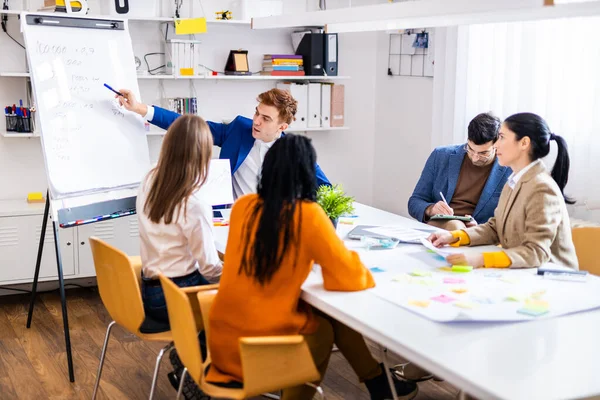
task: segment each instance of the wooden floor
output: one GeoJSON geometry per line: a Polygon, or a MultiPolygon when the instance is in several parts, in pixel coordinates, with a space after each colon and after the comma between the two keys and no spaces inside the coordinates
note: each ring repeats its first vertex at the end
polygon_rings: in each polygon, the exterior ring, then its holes
{"type": "MultiPolygon", "coordinates": [[[[100,354],[106,328],[110,320],[95,288],[67,290],[69,318],[76,382],[70,384],[68,377],[59,292],[44,293],[38,297],[31,329],[26,329],[29,295],[0,296],[0,396],[1,400],[16,399],[91,399],[100,354]]],[[[99,399],[144,399],[148,397],[156,355],[162,345],[143,342],[117,326],[112,333],[101,381],[99,399]]],[[[359,384],[349,365],[337,351],[333,356],[323,385],[328,399],[369,399],[365,386],[359,384]]],[[[420,383],[420,393],[416,399],[450,400],[456,398],[457,390],[448,383],[429,381],[420,383]]],[[[164,357],[155,399],[174,399],[176,393],[169,383],[166,374],[170,369],[168,358],[164,357]]]]}

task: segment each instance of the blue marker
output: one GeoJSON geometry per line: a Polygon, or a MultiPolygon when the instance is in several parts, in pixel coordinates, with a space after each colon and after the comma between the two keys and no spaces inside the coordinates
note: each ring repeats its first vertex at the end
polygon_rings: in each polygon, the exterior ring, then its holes
{"type": "Polygon", "coordinates": [[[125,97],[123,94],[118,91],[117,91],[110,86],[108,84],[104,83],[104,86],[115,93],[120,96],[125,97]]]}

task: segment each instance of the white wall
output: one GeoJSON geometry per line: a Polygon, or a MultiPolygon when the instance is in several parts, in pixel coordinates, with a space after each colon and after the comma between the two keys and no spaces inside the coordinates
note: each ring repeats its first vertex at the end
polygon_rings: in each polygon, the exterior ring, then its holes
{"type": "Polygon", "coordinates": [[[407,203],[421,172],[426,160],[432,149],[432,123],[433,79],[426,77],[387,76],[389,35],[384,32],[377,32],[377,68],[374,158],[373,181],[373,206],[403,215],[408,216],[407,203]]]}

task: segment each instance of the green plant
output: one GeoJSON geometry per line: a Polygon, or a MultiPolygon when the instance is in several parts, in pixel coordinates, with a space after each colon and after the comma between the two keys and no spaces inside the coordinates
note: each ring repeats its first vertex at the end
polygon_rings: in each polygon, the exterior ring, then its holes
{"type": "Polygon", "coordinates": [[[353,203],[355,199],[351,196],[347,196],[340,185],[327,186],[323,185],[317,189],[317,202],[323,209],[327,215],[332,221],[336,220],[341,216],[345,214],[352,214],[354,211],[353,203]]]}

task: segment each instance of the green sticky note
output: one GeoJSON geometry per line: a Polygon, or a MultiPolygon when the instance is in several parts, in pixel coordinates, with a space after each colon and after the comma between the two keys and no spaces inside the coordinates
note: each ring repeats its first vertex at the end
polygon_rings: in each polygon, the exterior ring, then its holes
{"type": "Polygon", "coordinates": [[[506,300],[520,302],[524,300],[525,298],[525,296],[521,294],[511,294],[506,297],[506,300]]]}
{"type": "Polygon", "coordinates": [[[452,267],[452,271],[455,272],[470,272],[474,269],[473,268],[472,266],[455,265],[453,266],[452,267]]]}
{"type": "Polygon", "coordinates": [[[431,276],[431,272],[427,271],[417,270],[410,272],[410,275],[415,276],[423,277],[430,276],[431,276]]]}
{"type": "Polygon", "coordinates": [[[536,307],[534,308],[527,307],[517,310],[518,314],[519,313],[535,317],[543,315],[549,312],[550,311],[546,308],[540,308],[536,307]]]}

